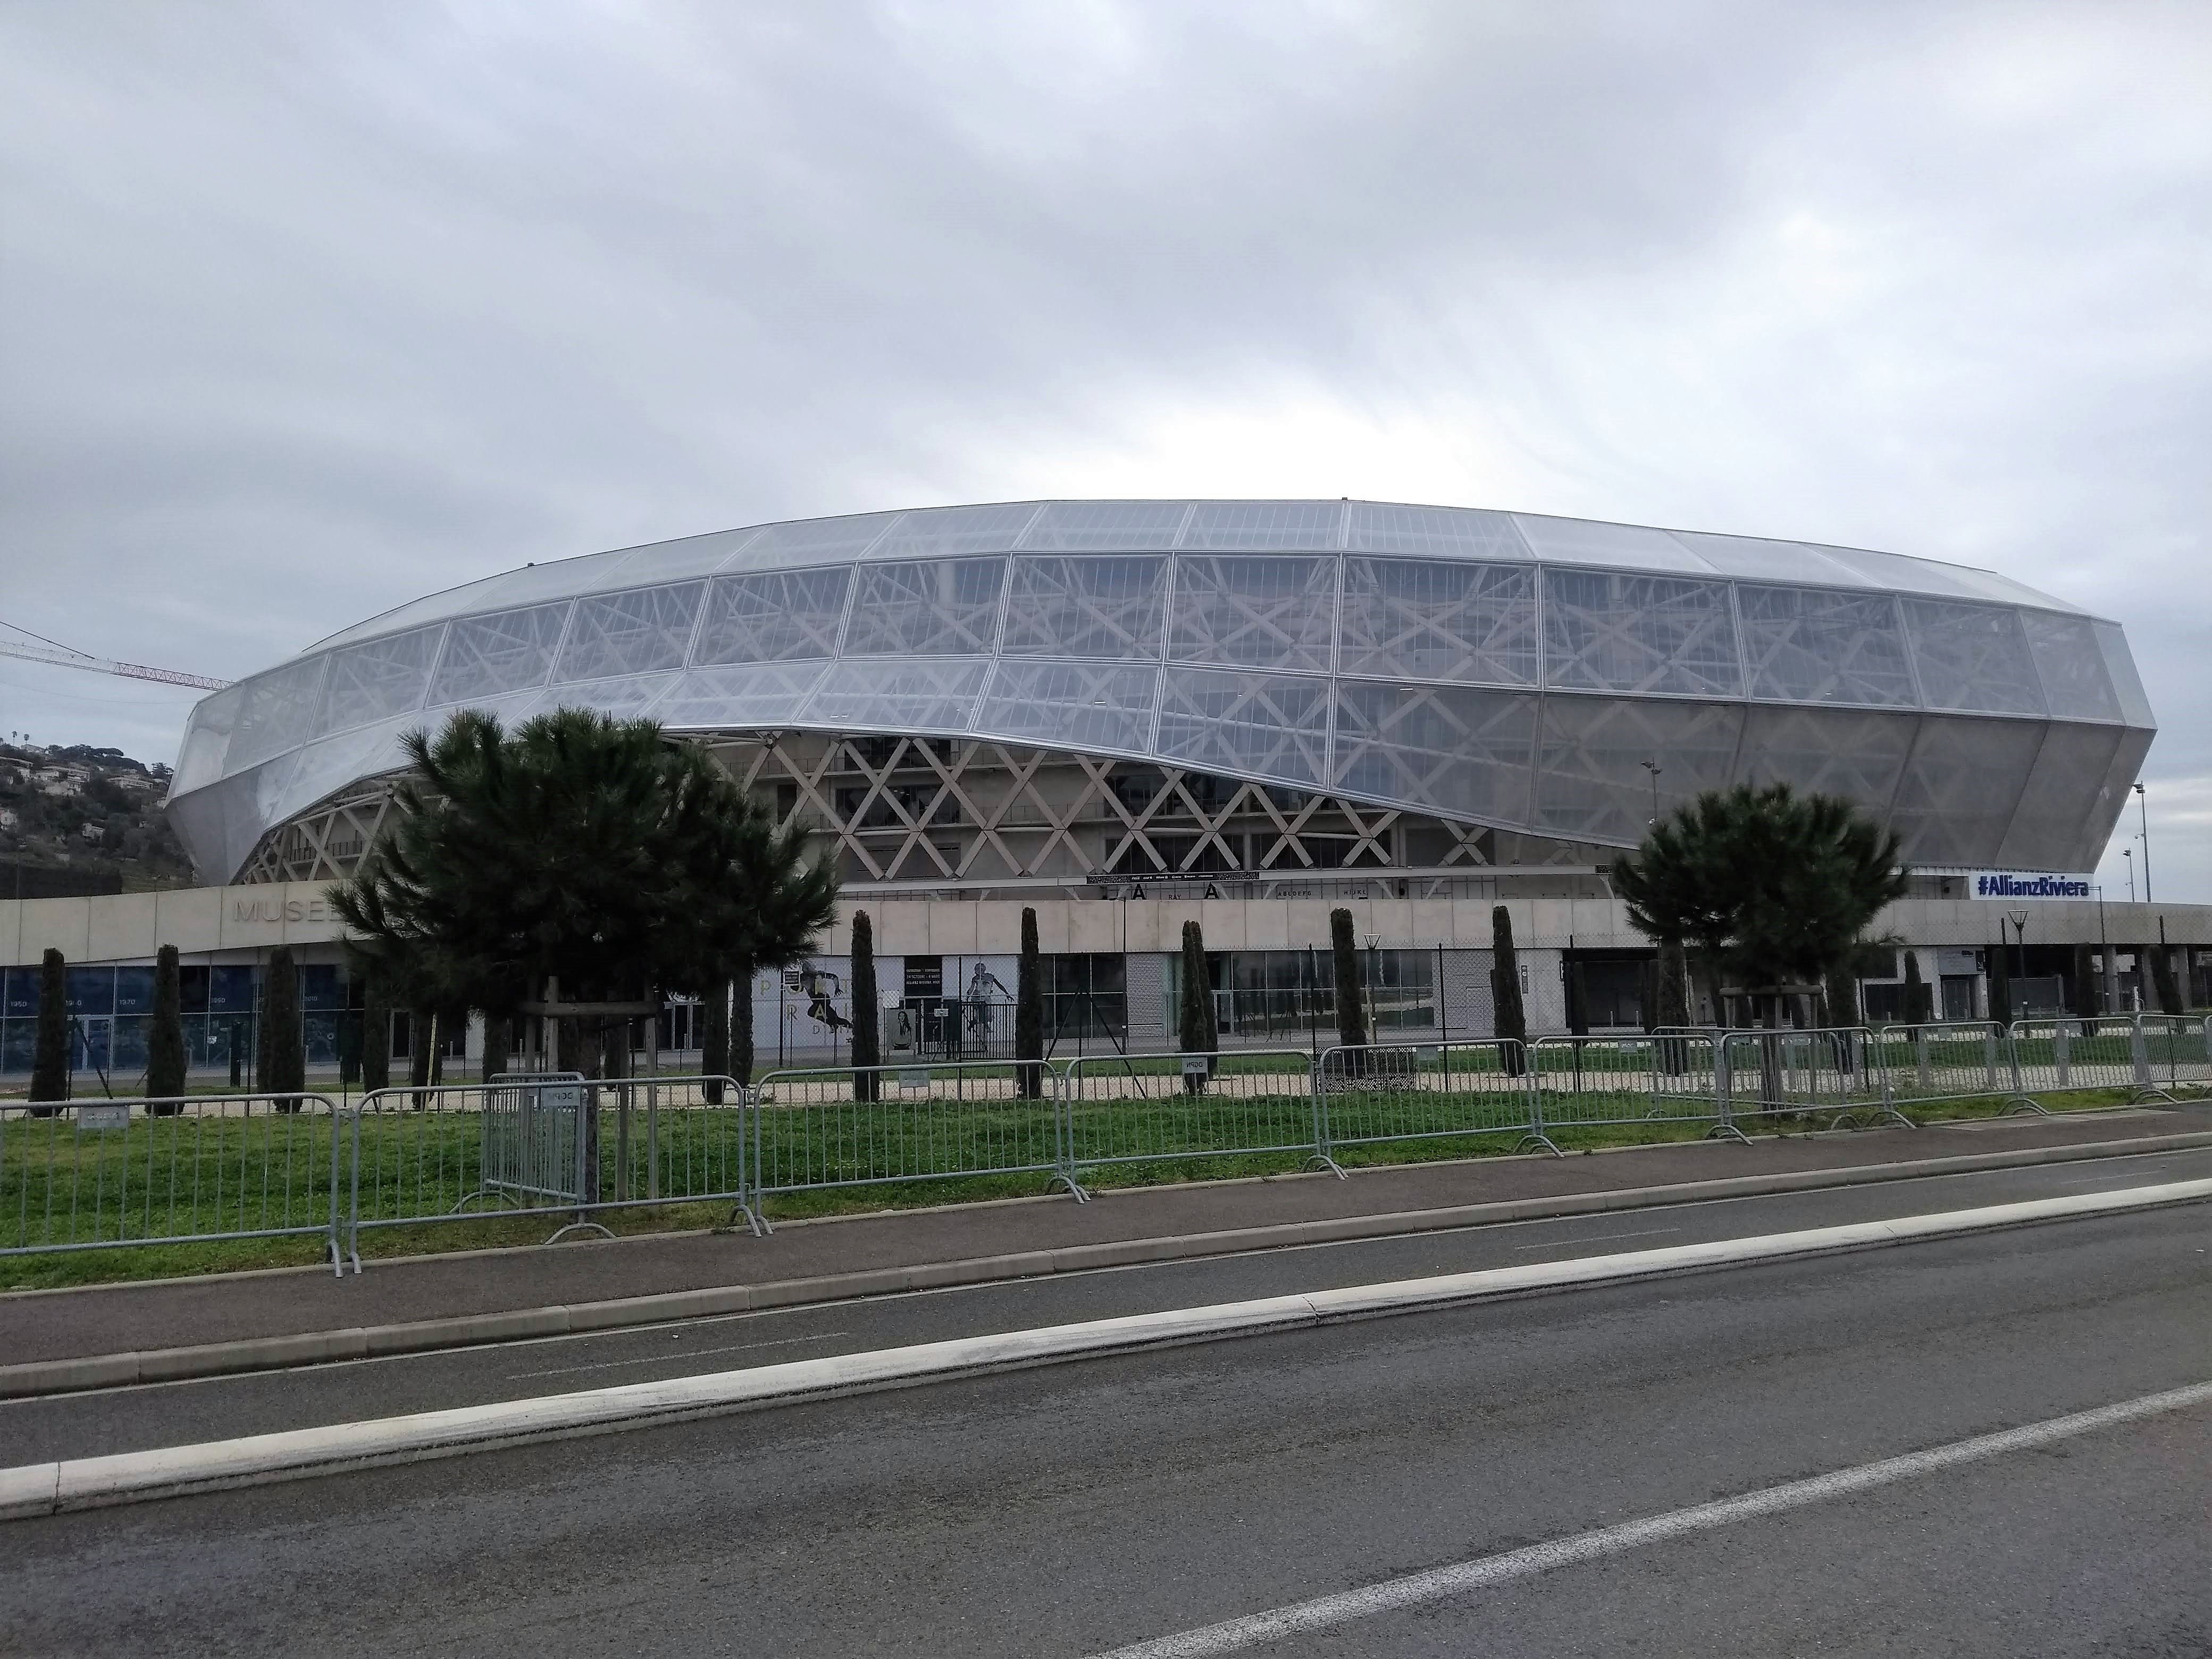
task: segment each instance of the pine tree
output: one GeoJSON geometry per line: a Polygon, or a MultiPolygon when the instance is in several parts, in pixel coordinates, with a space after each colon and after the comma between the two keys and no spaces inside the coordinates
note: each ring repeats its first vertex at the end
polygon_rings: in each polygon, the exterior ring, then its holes
{"type": "Polygon", "coordinates": [[[1041,1099],[1044,1095],[1042,1059],[1044,1030],[1042,975],[1036,912],[1026,906],[1022,910],[1014,1031],[1018,1095],[1024,1099],[1041,1099]]]}
{"type": "Polygon", "coordinates": [[[1361,975],[1351,911],[1339,907],[1330,913],[1330,928],[1334,998],[1339,1045],[1348,1051],[1341,1061],[1348,1076],[1365,1075],[1370,1057],[1367,1051],[1370,1038],[1366,1024],[1361,975]]]}
{"type": "MultiPolygon", "coordinates": [[[[298,970],[289,947],[280,945],[271,951],[265,969],[257,1070],[257,1091],[275,1096],[298,1096],[305,1091],[304,1047],[298,970]]],[[[295,1099],[280,1109],[298,1110],[301,1103],[295,1099]]]]}
{"type": "Polygon", "coordinates": [[[871,921],[866,910],[855,910],[852,926],[851,964],[853,977],[850,1040],[855,1100],[872,1102],[878,1098],[879,1073],[872,1069],[881,1064],[879,1011],[871,921]]]}
{"type": "Polygon", "coordinates": [[[1507,1075],[1518,1076],[1522,1073],[1528,1030],[1510,912],[1505,905],[1493,906],[1492,978],[1495,1036],[1503,1042],[1502,1060],[1507,1075]]]}
{"type": "Polygon", "coordinates": [[[42,955],[33,1070],[27,1099],[40,1103],[62,1103],[70,1097],[69,1035],[65,961],[58,949],[47,948],[42,955]]]}
{"type": "MultiPolygon", "coordinates": [[[[163,945],[157,951],[155,972],[153,1009],[148,1037],[147,1096],[151,1099],[173,1101],[186,1093],[186,1054],[181,1015],[179,952],[174,945],[163,945]]],[[[149,1107],[149,1115],[171,1116],[181,1111],[180,1104],[149,1107]]]]}

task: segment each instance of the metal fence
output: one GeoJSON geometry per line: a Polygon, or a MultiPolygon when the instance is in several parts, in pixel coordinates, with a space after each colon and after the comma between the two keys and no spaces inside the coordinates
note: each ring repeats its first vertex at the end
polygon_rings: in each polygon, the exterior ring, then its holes
{"type": "Polygon", "coordinates": [[[1334,1170],[1325,1149],[1313,1056],[1300,1049],[1237,1049],[1212,1054],[1173,1053],[1077,1059],[1067,1065],[1060,1085],[1063,1176],[1079,1196],[1084,1170],[1109,1165],[1188,1162],[1261,1154],[1303,1153],[1334,1170]]]}
{"type": "Polygon", "coordinates": [[[1717,1095],[1723,1128],[1738,1133],[1742,1120],[1783,1115],[1826,1115],[1831,1127],[1847,1121],[1893,1121],[1907,1127],[1916,1127],[1896,1106],[1875,1033],[1862,1026],[1804,1030],[1735,1030],[1721,1036],[1717,1095]]]}
{"type": "Polygon", "coordinates": [[[1318,1150],[1334,1162],[1335,1149],[1345,1146],[1510,1133],[1519,1134],[1522,1145],[1544,1139],[1533,1121],[1527,1056],[1523,1045],[1510,1039],[1466,1042],[1330,1047],[1321,1054],[1316,1073],[1321,1128],[1318,1150]]]}
{"type": "Polygon", "coordinates": [[[1711,1120],[1720,1133],[1727,1123],[1716,1032],[1684,1030],[1647,1036],[1540,1038],[1528,1046],[1531,1132],[1549,1146],[1552,1130],[1564,1127],[1612,1126],[1662,1121],[1692,1123],[1711,1120]]]}
{"type": "Polygon", "coordinates": [[[324,1236],[335,1268],[341,1235],[342,1114],[324,1095],[298,1094],[79,1101],[63,1105],[0,1105],[0,1255],[307,1235],[324,1236]]]}

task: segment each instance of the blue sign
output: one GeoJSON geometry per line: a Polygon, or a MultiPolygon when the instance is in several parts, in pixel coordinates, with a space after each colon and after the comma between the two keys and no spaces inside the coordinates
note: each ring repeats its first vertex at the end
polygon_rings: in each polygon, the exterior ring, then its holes
{"type": "Polygon", "coordinates": [[[2087,876],[2012,872],[1978,872],[1971,877],[1971,895],[1979,900],[2087,899],[2094,896],[2091,883],[2087,876]]]}

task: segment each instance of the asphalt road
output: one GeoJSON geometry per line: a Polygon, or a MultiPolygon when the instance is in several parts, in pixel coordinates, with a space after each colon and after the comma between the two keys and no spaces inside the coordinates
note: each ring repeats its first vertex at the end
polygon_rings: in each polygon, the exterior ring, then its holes
{"type": "MultiPolygon", "coordinates": [[[[0,1526],[0,1650],[28,1653],[727,1654],[1094,1654],[1135,1641],[2212,1378],[2212,1204],[1110,1358],[464,1459],[0,1526]]],[[[2212,1407],[2201,1406],[1269,1645],[1265,1654],[2200,1654],[2212,1642],[2212,1407]]],[[[1184,1300],[1231,1300],[1280,1255],[1188,1267],[1184,1300]]],[[[1307,1284],[1376,1256],[1302,1251],[1307,1284]]]]}
{"type": "Polygon", "coordinates": [[[1514,1266],[2212,1176],[2212,1148],[1569,1218],[1125,1268],[292,1370],[135,1387],[0,1403],[0,1465],[153,1448],[1106,1317],[1497,1267],[1514,1266]]]}

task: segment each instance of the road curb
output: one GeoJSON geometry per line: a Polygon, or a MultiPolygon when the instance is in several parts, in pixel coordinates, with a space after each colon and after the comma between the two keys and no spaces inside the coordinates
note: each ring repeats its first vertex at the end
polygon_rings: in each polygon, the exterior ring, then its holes
{"type": "Polygon", "coordinates": [[[934,1289],[953,1288],[1121,1267],[1738,1197],[1749,1197],[2212,1146],[2212,1130],[2136,1139],[1704,1181],[1117,1241],[746,1285],[725,1285],[607,1300],[0,1366],[0,1399],[21,1398],[394,1356],[934,1289]]]}
{"type": "Polygon", "coordinates": [[[753,1409],[1146,1350],[1764,1262],[1850,1251],[2212,1200],[2212,1178],[1557,1262],[1501,1268],[1091,1322],[209,1443],[0,1469],[0,1519],[26,1518],[459,1455],[543,1440],[585,1437],[753,1409]]]}

